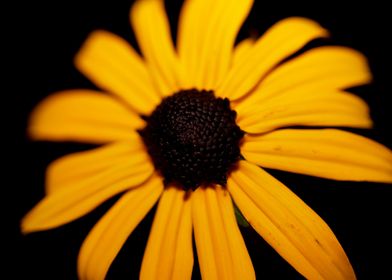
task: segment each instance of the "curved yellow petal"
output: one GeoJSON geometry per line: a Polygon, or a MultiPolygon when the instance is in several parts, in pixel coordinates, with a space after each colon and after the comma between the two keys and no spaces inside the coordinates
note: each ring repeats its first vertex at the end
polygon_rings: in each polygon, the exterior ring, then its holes
{"type": "Polygon", "coordinates": [[[210,187],[199,187],[192,195],[192,213],[196,245],[202,278],[207,280],[214,279],[255,279],[255,273],[249,255],[237,224],[231,199],[229,194],[222,186],[212,186],[210,187]]]}
{"type": "Polygon", "coordinates": [[[331,230],[325,222],[300,199],[285,186],[260,168],[245,161],[241,161],[238,169],[232,173],[228,181],[228,189],[234,200],[244,216],[256,231],[288,262],[300,273],[308,279],[355,279],[355,274],[345,253],[331,230]]]}
{"type": "Polygon", "coordinates": [[[156,89],[153,87],[151,77],[147,70],[145,63],[134,50],[129,43],[114,34],[104,31],[94,31],[88,38],[75,58],[75,65],[81,72],[99,87],[115,95],[126,102],[134,111],[144,114],[150,114],[160,100],[160,97],[156,89]]]}
{"type": "Polygon", "coordinates": [[[138,116],[130,111],[120,103],[109,96],[94,91],[86,90],[71,90],[55,94],[47,98],[36,107],[31,116],[28,130],[31,137],[36,140],[69,141],[87,142],[101,144],[121,140],[135,139],[135,130],[143,127],[144,123],[138,116]]]}
{"type": "Polygon", "coordinates": [[[214,89],[217,85],[226,75],[230,66],[235,39],[240,28],[243,22],[247,16],[253,4],[253,0],[244,0],[240,1],[230,0],[217,0],[211,1],[193,0],[187,0],[184,4],[180,16],[178,38],[178,49],[180,58],[192,78],[192,86],[198,89],[214,89]]]}
{"type": "Polygon", "coordinates": [[[301,55],[280,66],[269,74],[260,84],[255,91],[246,98],[240,102],[236,109],[255,106],[253,104],[262,104],[276,98],[290,97],[294,92],[297,95],[317,95],[319,91],[332,90],[339,90],[361,85],[368,83],[373,79],[366,58],[360,53],[350,48],[333,46],[324,46],[308,51],[301,55]]]}
{"type": "Polygon", "coordinates": [[[93,176],[75,181],[71,181],[54,192],[48,195],[42,200],[23,218],[21,226],[22,232],[26,233],[54,228],[74,220],[86,214],[111,197],[117,194],[137,186],[141,184],[150,177],[153,172],[154,168],[145,152],[143,150],[143,156],[138,156],[132,157],[93,176]]]}
{"type": "Polygon", "coordinates": [[[161,96],[165,96],[178,92],[186,82],[187,77],[180,64],[174,47],[170,32],[170,26],[166,14],[163,0],[138,0],[132,7],[130,16],[133,29],[142,52],[146,60],[147,66],[153,78],[154,82],[158,89],[161,96]]]}
{"type": "Polygon", "coordinates": [[[236,110],[238,115],[237,123],[243,130],[249,133],[265,133],[282,127],[297,126],[324,126],[370,128],[372,124],[367,104],[357,96],[348,93],[332,91],[328,91],[318,92],[314,94],[303,94],[295,90],[289,94],[285,95],[280,98],[275,98],[262,102],[253,103],[253,105],[236,110]]]}
{"type": "Polygon", "coordinates": [[[337,180],[368,181],[392,183],[392,151],[380,144],[364,137],[351,133],[339,130],[332,129],[314,130],[286,129],[273,132],[260,136],[246,136],[244,143],[241,149],[243,156],[249,161],[261,166],[281,170],[337,180]]]}
{"type": "Polygon", "coordinates": [[[235,67],[238,64],[242,62],[242,60],[246,57],[248,53],[254,45],[256,41],[254,38],[248,38],[243,40],[239,43],[239,44],[235,46],[233,54],[232,64],[233,66],[231,67],[235,67]]]}
{"type": "Polygon", "coordinates": [[[140,279],[191,279],[193,264],[192,233],[191,206],[190,198],[184,190],[173,187],[168,187],[163,193],[158,206],[144,255],[140,275],[140,279]]]}
{"type": "Polygon", "coordinates": [[[317,38],[328,36],[328,32],[315,22],[308,19],[300,18],[287,18],[281,21],[276,24],[259,39],[243,58],[241,62],[237,63],[230,71],[222,84],[218,86],[217,93],[220,96],[225,96],[233,100],[239,99],[255,88],[260,81],[265,77],[268,72],[284,59],[297,51],[310,41],[317,38]]]}
{"type": "Polygon", "coordinates": [[[79,279],[84,280],[104,280],[111,264],[129,236],[144,217],[153,206],[158,199],[163,190],[163,186],[162,179],[158,176],[154,175],[149,180],[139,187],[131,190],[124,194],[93,228],[82,245],[78,259],[78,271],[79,279]]]}
{"type": "Polygon", "coordinates": [[[80,152],[68,155],[56,160],[48,166],[46,177],[46,193],[51,194],[77,182],[86,178],[91,177],[112,167],[125,162],[141,162],[147,159],[146,155],[142,152],[144,148],[143,143],[138,135],[137,138],[124,142],[115,142],[93,150],[80,152]]]}

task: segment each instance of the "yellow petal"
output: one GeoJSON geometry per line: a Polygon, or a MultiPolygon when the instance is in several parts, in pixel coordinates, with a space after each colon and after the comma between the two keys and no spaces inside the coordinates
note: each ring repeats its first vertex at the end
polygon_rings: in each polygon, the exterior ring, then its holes
{"type": "Polygon", "coordinates": [[[264,78],[266,74],[285,58],[297,51],[310,41],[317,38],[328,36],[328,32],[316,23],[310,20],[302,18],[289,18],[275,24],[266,34],[259,39],[243,58],[241,62],[237,63],[230,71],[224,82],[218,88],[216,93],[220,96],[225,96],[233,100],[238,99],[254,89],[259,82],[264,78]]]}
{"type": "Polygon", "coordinates": [[[249,133],[263,133],[274,130],[277,128],[293,126],[324,126],[370,128],[372,125],[367,104],[356,96],[348,93],[332,91],[320,91],[313,94],[304,94],[295,90],[290,93],[279,98],[270,99],[265,102],[257,102],[245,108],[241,108],[237,110],[238,116],[237,123],[243,130],[249,133]]]}
{"type": "Polygon", "coordinates": [[[256,41],[256,40],[252,38],[248,38],[243,40],[235,47],[233,55],[233,59],[232,63],[234,68],[237,65],[235,64],[241,63],[251,49],[254,45],[256,41]]]}
{"type": "Polygon", "coordinates": [[[186,81],[186,75],[182,69],[175,51],[170,32],[170,26],[166,14],[163,0],[138,0],[133,6],[131,10],[131,22],[138,42],[147,63],[147,66],[159,91],[162,96],[166,96],[177,92],[186,81]]]}
{"type": "Polygon", "coordinates": [[[244,0],[240,1],[230,0],[216,0],[212,1],[194,0],[187,0],[184,4],[180,16],[178,38],[178,49],[181,60],[192,78],[192,86],[198,89],[214,89],[219,82],[226,76],[231,62],[231,54],[233,50],[234,42],[238,32],[242,24],[249,12],[254,0],[244,0]]]}
{"type": "Polygon", "coordinates": [[[229,194],[222,186],[200,187],[192,194],[192,212],[196,245],[201,273],[203,279],[255,279],[255,273],[249,255],[235,219],[233,205],[229,194]]]}
{"type": "Polygon", "coordinates": [[[95,31],[89,37],[75,58],[75,64],[78,69],[99,87],[117,96],[124,101],[134,110],[139,113],[146,114],[150,113],[160,101],[160,96],[152,84],[152,81],[145,64],[139,56],[127,42],[121,38],[111,33],[104,31],[95,31]]]}
{"type": "Polygon", "coordinates": [[[148,159],[145,153],[141,152],[144,148],[143,143],[138,135],[137,138],[124,142],[116,142],[93,150],[76,153],[65,156],[51,163],[47,171],[46,178],[46,191],[48,195],[63,188],[78,182],[99,173],[125,162],[141,162],[148,159]]]}
{"type": "Polygon", "coordinates": [[[140,151],[145,155],[143,156],[136,155],[120,163],[94,175],[75,181],[71,181],[54,192],[48,195],[35,206],[22,220],[22,231],[26,233],[54,228],[74,220],[86,214],[111,197],[126,190],[130,189],[139,185],[149,178],[153,172],[154,168],[148,157],[144,151],[140,151]]]}
{"type": "Polygon", "coordinates": [[[299,56],[280,66],[265,78],[253,93],[243,100],[238,106],[240,108],[251,107],[257,104],[262,104],[276,98],[288,97],[293,94],[300,95],[317,95],[319,91],[344,89],[365,84],[370,82],[372,78],[366,59],[362,54],[350,48],[331,46],[321,47],[309,51],[299,56]]]}
{"type": "Polygon", "coordinates": [[[105,143],[120,140],[125,140],[134,139],[136,134],[135,130],[143,127],[144,123],[137,115],[126,109],[121,103],[110,97],[100,93],[88,90],[71,90],[52,95],[39,104],[32,114],[30,120],[29,129],[29,133],[32,138],[36,140],[67,141],[74,141],[96,143],[105,143]]]}
{"type": "Polygon", "coordinates": [[[89,234],[83,244],[78,259],[78,271],[79,279],[84,280],[104,280],[111,264],[125,242],[129,236],[144,217],[153,206],[158,199],[163,190],[162,178],[154,175],[140,187],[130,190],[119,199],[116,203],[103,217],[95,226],[89,234]]]}
{"type": "Polygon", "coordinates": [[[192,233],[191,206],[190,198],[185,191],[174,187],[169,187],[164,192],[160,201],[154,220],[143,259],[140,275],[140,279],[191,279],[193,264],[192,233]]]}
{"type": "Polygon", "coordinates": [[[236,204],[252,226],[279,254],[307,279],[355,279],[355,275],[347,257],[333,233],[326,223],[300,199],[285,186],[260,168],[245,161],[241,161],[238,170],[234,171],[228,181],[228,188],[236,204]]]}
{"type": "Polygon", "coordinates": [[[287,129],[273,132],[260,136],[246,136],[241,152],[247,160],[264,167],[309,175],[331,179],[340,180],[387,182],[392,183],[392,151],[378,143],[364,137],[347,132],[333,129],[313,130],[287,129]]]}

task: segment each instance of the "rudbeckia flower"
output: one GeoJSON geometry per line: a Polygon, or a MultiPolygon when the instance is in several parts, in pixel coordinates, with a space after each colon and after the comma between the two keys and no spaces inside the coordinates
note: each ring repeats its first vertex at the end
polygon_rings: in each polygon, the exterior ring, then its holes
{"type": "Polygon", "coordinates": [[[355,274],[344,251],[328,225],[288,188],[266,172],[263,167],[336,180],[392,182],[392,152],[381,144],[335,127],[368,128],[372,126],[367,105],[359,98],[344,89],[371,82],[371,75],[365,58],[356,51],[345,47],[325,46],[298,53],[310,41],[328,36],[328,32],[314,21],[302,18],[289,18],[277,23],[258,40],[250,38],[235,45],[236,36],[252,5],[253,0],[186,0],[181,11],[176,46],[172,40],[163,2],[159,0],[139,0],[132,6],[130,18],[143,58],[126,41],[106,31],[94,31],[75,58],[76,67],[103,91],[76,89],[55,94],[41,103],[32,114],[29,130],[31,137],[37,140],[70,141],[103,144],[99,148],[66,156],[55,161],[48,167],[45,198],[22,220],[22,232],[27,233],[55,228],[83,216],[111,197],[121,194],[120,198],[93,228],[81,247],[78,263],[79,279],[104,279],[112,262],[128,237],[153,206],[158,204],[142,263],[140,279],[191,279],[194,258],[192,240],[194,236],[202,279],[255,279],[255,272],[235,217],[236,206],[251,226],[292,266],[305,277],[311,279],[355,279],[355,274]]]}

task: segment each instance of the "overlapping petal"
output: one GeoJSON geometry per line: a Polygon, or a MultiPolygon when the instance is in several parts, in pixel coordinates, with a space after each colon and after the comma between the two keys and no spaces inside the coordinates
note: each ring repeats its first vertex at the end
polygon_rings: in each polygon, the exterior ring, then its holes
{"type": "Polygon", "coordinates": [[[167,187],[164,192],[158,206],[143,259],[140,275],[140,279],[191,279],[193,264],[192,233],[191,204],[190,196],[184,190],[173,187],[167,187]]]}
{"type": "Polygon", "coordinates": [[[233,205],[229,193],[220,186],[211,186],[206,188],[200,187],[192,194],[192,213],[194,228],[194,232],[201,273],[203,279],[255,279],[255,273],[249,255],[235,219],[233,205]]]}
{"type": "Polygon", "coordinates": [[[278,105],[281,100],[288,100],[301,97],[316,96],[321,92],[337,91],[368,83],[373,79],[366,58],[358,52],[350,48],[333,46],[324,46],[308,51],[273,70],[260,84],[251,94],[239,102],[235,109],[241,111],[246,111],[254,107],[262,107],[265,103],[278,105]]]}
{"type": "Polygon", "coordinates": [[[119,163],[93,175],[82,178],[78,180],[71,180],[63,186],[48,195],[42,200],[23,218],[21,226],[24,233],[50,229],[72,221],[86,214],[111,197],[117,194],[137,186],[141,184],[150,177],[153,172],[154,168],[147,155],[144,151],[140,150],[139,152],[134,151],[134,156],[126,159],[119,163]],[[142,152],[142,156],[137,154],[142,152]]]}
{"type": "Polygon", "coordinates": [[[239,44],[235,46],[233,53],[232,64],[233,66],[231,67],[236,67],[236,65],[242,63],[243,59],[247,56],[248,53],[254,45],[256,41],[256,40],[252,38],[249,38],[242,40],[239,44]]]}
{"type": "Polygon", "coordinates": [[[255,165],[241,161],[238,170],[234,171],[228,181],[228,188],[235,202],[245,217],[255,230],[287,261],[299,272],[308,279],[355,279],[355,275],[347,257],[333,233],[325,222],[301,200],[286,187],[267,173],[255,165]]]}
{"type": "Polygon", "coordinates": [[[246,136],[241,152],[247,160],[263,167],[278,169],[291,172],[338,180],[365,181],[383,182],[392,183],[392,151],[380,144],[364,137],[351,133],[334,129],[307,130],[297,129],[285,129],[258,136],[246,136]]]}
{"type": "Polygon", "coordinates": [[[181,61],[188,71],[191,78],[191,86],[200,89],[214,89],[226,76],[232,59],[231,55],[234,45],[234,41],[241,26],[252,6],[254,0],[243,0],[239,1],[231,0],[219,0],[209,1],[197,0],[191,1],[189,0],[185,2],[180,15],[178,38],[178,50],[181,61]]]}
{"type": "Polygon", "coordinates": [[[37,106],[31,116],[29,126],[29,133],[32,138],[36,140],[67,141],[71,141],[95,143],[99,144],[122,140],[136,139],[137,136],[135,130],[140,128],[144,125],[144,121],[139,118],[136,114],[129,110],[119,102],[109,96],[90,90],[70,90],[50,96],[37,106]]]}
{"type": "Polygon", "coordinates": [[[111,33],[104,31],[95,31],[90,35],[77,55],[75,59],[75,64],[78,69],[99,87],[106,91],[115,95],[124,101],[135,111],[139,113],[146,114],[151,113],[160,100],[159,93],[154,87],[149,73],[145,63],[128,43],[121,38],[111,33]]]}
{"type": "Polygon", "coordinates": [[[243,130],[249,133],[263,133],[272,131],[278,128],[294,126],[324,126],[345,127],[368,128],[372,127],[372,122],[367,104],[357,96],[348,93],[336,91],[326,91],[321,89],[314,94],[307,94],[305,92],[294,90],[279,98],[270,99],[265,102],[258,102],[248,107],[237,110],[238,116],[237,123],[243,130]]]}
{"type": "Polygon", "coordinates": [[[59,158],[49,165],[46,176],[46,192],[49,195],[63,188],[76,183],[86,178],[94,176],[117,165],[120,165],[127,162],[142,162],[148,159],[143,143],[139,136],[134,139],[128,139],[128,141],[111,143],[99,148],[87,151],[75,153],[59,158]]]}
{"type": "Polygon", "coordinates": [[[151,74],[161,96],[166,96],[179,91],[182,87],[187,86],[188,77],[178,59],[171,36],[169,23],[166,14],[163,0],[138,0],[133,6],[131,10],[131,23],[141,50],[146,60],[147,66],[151,74]]]}
{"type": "Polygon", "coordinates": [[[162,180],[158,175],[153,175],[149,180],[139,187],[129,191],[120,198],[116,203],[95,226],[89,234],[83,244],[78,259],[78,275],[81,280],[104,280],[111,264],[130,234],[153,206],[158,199],[163,190],[163,185],[162,180]]]}
{"type": "Polygon", "coordinates": [[[218,87],[216,92],[218,96],[227,97],[232,100],[236,100],[244,96],[257,86],[260,81],[265,77],[268,72],[284,59],[297,51],[310,41],[318,38],[328,36],[328,32],[315,22],[308,19],[300,18],[288,18],[277,23],[265,33],[243,57],[241,62],[239,61],[230,71],[224,81],[218,87]]]}

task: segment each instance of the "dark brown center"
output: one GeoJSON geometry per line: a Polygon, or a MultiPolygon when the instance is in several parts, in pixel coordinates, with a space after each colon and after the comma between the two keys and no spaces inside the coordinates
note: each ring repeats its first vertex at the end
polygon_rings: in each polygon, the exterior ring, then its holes
{"type": "Polygon", "coordinates": [[[193,89],[178,92],[162,101],[150,116],[144,118],[147,122],[146,127],[139,132],[156,167],[164,177],[166,184],[171,183],[179,184],[185,189],[194,189],[201,185],[214,184],[226,185],[228,172],[240,158],[240,150],[239,145],[244,133],[236,124],[236,112],[230,108],[230,103],[228,99],[216,98],[212,91],[200,91],[193,89]]]}

